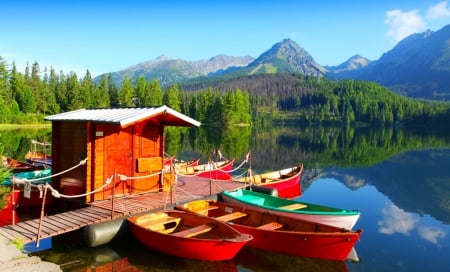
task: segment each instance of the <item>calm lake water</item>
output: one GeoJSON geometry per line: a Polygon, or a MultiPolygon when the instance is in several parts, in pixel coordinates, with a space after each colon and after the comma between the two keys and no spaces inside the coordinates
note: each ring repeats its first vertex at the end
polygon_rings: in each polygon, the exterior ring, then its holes
{"type": "MultiPolygon", "coordinates": [[[[298,199],[302,201],[344,208],[361,210],[361,217],[354,229],[363,229],[361,240],[355,245],[360,262],[340,262],[311,259],[271,253],[258,250],[245,249],[230,262],[201,262],[168,256],[148,250],[130,236],[108,245],[95,248],[84,247],[77,236],[55,238],[54,249],[36,254],[47,260],[63,265],[64,271],[85,271],[89,269],[111,267],[110,271],[330,271],[449,271],[450,261],[450,137],[446,134],[436,133],[424,136],[413,133],[393,133],[386,139],[386,132],[352,133],[352,138],[338,136],[329,132],[325,134],[347,139],[335,143],[328,141],[309,140],[302,137],[308,133],[290,129],[263,139],[252,138],[246,148],[252,149],[252,168],[257,172],[283,168],[304,161],[306,170],[302,181],[303,193],[298,199]]],[[[195,148],[183,147],[180,154],[188,159],[196,156],[195,148]]]]}

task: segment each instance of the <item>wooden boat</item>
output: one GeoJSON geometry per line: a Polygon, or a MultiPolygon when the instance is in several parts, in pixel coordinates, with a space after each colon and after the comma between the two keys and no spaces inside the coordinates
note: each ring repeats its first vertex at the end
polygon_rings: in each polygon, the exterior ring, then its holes
{"type": "Polygon", "coordinates": [[[25,158],[26,162],[27,162],[34,165],[42,165],[51,166],[52,164],[52,159],[51,155],[34,151],[29,151],[25,154],[25,158]]]}
{"type": "Polygon", "coordinates": [[[225,161],[211,162],[211,161],[205,164],[181,166],[176,167],[176,172],[181,175],[189,177],[198,177],[209,178],[215,180],[229,180],[233,177],[229,174],[233,166],[234,160],[227,160],[225,161]]]}
{"type": "Polygon", "coordinates": [[[178,160],[173,156],[169,157],[164,158],[164,166],[169,166],[173,164],[174,164],[179,167],[194,166],[199,165],[200,159],[200,158],[188,161],[180,161],[178,160]]]}
{"type": "Polygon", "coordinates": [[[181,211],[164,211],[159,212],[130,217],[128,220],[132,234],[138,240],[146,246],[151,249],[172,255],[185,258],[209,261],[220,261],[232,259],[252,238],[250,235],[240,233],[236,230],[226,223],[215,219],[181,211]]]}
{"type": "MultiPolygon", "coordinates": [[[[45,169],[14,173],[13,173],[5,179],[0,188],[11,188],[13,183],[13,179],[17,179],[14,182],[14,195],[11,194],[10,198],[13,203],[13,206],[28,207],[36,207],[42,205],[42,192],[36,186],[32,186],[30,192],[30,197],[25,197],[25,187],[24,180],[30,181],[34,185],[42,185],[46,183],[51,183],[51,179],[52,171],[50,167],[45,169]],[[39,181],[32,181],[37,179],[39,181]]],[[[51,204],[53,197],[46,197],[46,204],[51,204]]]]}
{"type": "Polygon", "coordinates": [[[198,166],[200,161],[200,158],[197,158],[199,159],[195,159],[190,161],[176,161],[175,164],[176,167],[185,167],[194,166],[198,166]]]}
{"type": "Polygon", "coordinates": [[[26,162],[30,163],[34,165],[39,165],[50,166],[52,165],[51,148],[51,143],[42,142],[34,141],[36,140],[31,140],[31,145],[30,150],[26,153],[25,158],[26,162]]]}
{"type": "Polygon", "coordinates": [[[266,211],[279,215],[285,215],[291,217],[334,226],[346,229],[352,229],[360,217],[360,212],[356,210],[349,210],[337,208],[315,204],[300,202],[293,200],[281,198],[262,193],[257,192],[244,189],[238,189],[233,191],[224,191],[220,193],[221,198],[224,202],[233,203],[266,211]]]}
{"type": "Polygon", "coordinates": [[[256,248],[286,254],[312,258],[317,258],[333,260],[346,260],[353,248],[356,242],[359,240],[362,230],[353,231],[309,221],[271,213],[264,211],[239,205],[210,200],[195,200],[175,207],[178,209],[212,217],[219,220],[230,222],[234,228],[242,233],[250,234],[254,238],[246,245],[256,248]]]}
{"type": "Polygon", "coordinates": [[[43,165],[33,165],[33,164],[21,161],[8,157],[2,155],[1,158],[2,162],[2,166],[6,168],[11,170],[13,173],[26,172],[30,171],[41,170],[45,168],[43,165]]]}
{"type": "Polygon", "coordinates": [[[284,169],[276,171],[268,172],[261,174],[254,175],[238,178],[233,180],[253,185],[277,189],[279,197],[288,198],[292,198],[297,197],[301,195],[301,177],[303,169],[303,164],[298,166],[284,169]]]}

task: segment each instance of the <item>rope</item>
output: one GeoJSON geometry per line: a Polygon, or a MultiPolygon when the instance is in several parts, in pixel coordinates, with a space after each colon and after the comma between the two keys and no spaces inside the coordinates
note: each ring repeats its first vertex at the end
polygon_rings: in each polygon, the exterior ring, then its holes
{"type": "Polygon", "coordinates": [[[67,198],[73,198],[84,197],[89,195],[94,194],[102,190],[111,183],[114,177],[114,175],[111,175],[111,177],[107,178],[104,185],[88,193],[76,195],[67,195],[59,193],[56,189],[54,189],[51,185],[47,184],[45,186],[51,190],[51,193],[53,197],[58,198],[62,198],[60,197],[67,198]]]}
{"type": "Polygon", "coordinates": [[[86,159],[82,160],[76,165],[68,169],[58,173],[43,177],[32,179],[28,179],[24,178],[24,179],[17,178],[13,176],[12,179],[13,183],[15,179],[15,181],[19,181],[16,183],[20,184],[22,182],[22,184],[24,180],[32,183],[33,182],[34,182],[47,179],[58,176],[73,170],[74,169],[80,166],[85,165],[88,159],[89,158],[84,158],[86,159]]]}
{"type": "Polygon", "coordinates": [[[127,176],[122,174],[118,174],[119,177],[121,181],[130,180],[144,179],[145,178],[151,177],[162,174],[163,172],[161,171],[159,171],[145,176],[131,177],[127,177],[127,176]]]}

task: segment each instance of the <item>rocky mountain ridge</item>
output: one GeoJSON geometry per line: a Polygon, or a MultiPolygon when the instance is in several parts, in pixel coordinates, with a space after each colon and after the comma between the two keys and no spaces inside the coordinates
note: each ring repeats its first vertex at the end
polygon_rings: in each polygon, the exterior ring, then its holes
{"type": "Polygon", "coordinates": [[[204,80],[213,81],[215,77],[220,78],[235,78],[260,74],[286,73],[322,76],[337,80],[347,78],[374,81],[406,96],[413,97],[446,100],[450,100],[450,25],[448,25],[437,32],[429,31],[411,35],[398,43],[393,49],[383,54],[379,60],[371,61],[359,55],[355,55],[343,63],[337,66],[320,66],[310,54],[291,39],[286,39],[276,44],[256,58],[249,56],[234,57],[225,55],[218,55],[207,60],[189,61],[178,59],[171,59],[163,55],[153,60],[144,62],[120,71],[112,72],[113,80],[118,86],[126,76],[134,80],[141,75],[148,80],[158,80],[163,87],[176,82],[182,82],[188,80],[204,80]]]}

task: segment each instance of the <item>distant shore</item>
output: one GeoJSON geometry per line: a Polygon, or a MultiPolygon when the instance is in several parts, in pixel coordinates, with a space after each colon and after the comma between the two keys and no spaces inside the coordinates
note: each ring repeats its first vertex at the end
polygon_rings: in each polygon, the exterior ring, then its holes
{"type": "Polygon", "coordinates": [[[51,124],[0,124],[0,128],[3,129],[11,128],[15,129],[20,128],[42,128],[51,127],[51,124]]]}

